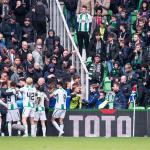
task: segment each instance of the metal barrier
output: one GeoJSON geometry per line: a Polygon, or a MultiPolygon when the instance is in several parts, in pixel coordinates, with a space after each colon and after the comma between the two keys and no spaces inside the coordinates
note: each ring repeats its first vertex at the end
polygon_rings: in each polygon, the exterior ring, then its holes
{"type": "Polygon", "coordinates": [[[49,25],[49,29],[51,29],[55,30],[56,35],[58,35],[59,36],[61,40],[61,44],[71,52],[75,51],[75,53],[72,53],[72,64],[76,69],[78,74],[79,73],[81,76],[82,94],[83,98],[83,99],[88,100],[89,90],[89,76],[88,71],[85,64],[86,56],[84,49],[83,52],[83,58],[82,58],[76,45],[71,34],[67,24],[59,1],[57,0],[48,0],[49,10],[50,18],[51,20],[49,25]]]}

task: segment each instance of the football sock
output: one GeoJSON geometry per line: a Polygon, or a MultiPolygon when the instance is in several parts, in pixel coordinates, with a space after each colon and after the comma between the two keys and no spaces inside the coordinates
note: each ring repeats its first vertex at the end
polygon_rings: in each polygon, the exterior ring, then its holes
{"type": "Polygon", "coordinates": [[[35,136],[35,125],[31,125],[31,136],[35,136]]]}
{"type": "Polygon", "coordinates": [[[64,124],[61,124],[60,127],[63,132],[64,129],[64,124]]]}
{"type": "Polygon", "coordinates": [[[59,126],[56,121],[52,121],[52,123],[56,129],[60,132],[61,132],[61,128],[59,126]]]}
{"type": "Polygon", "coordinates": [[[12,136],[12,131],[11,124],[12,123],[8,122],[8,130],[9,136],[12,136]]]}
{"type": "MultiPolygon", "coordinates": [[[[21,131],[18,131],[18,135],[21,135],[21,131]]],[[[20,125],[21,125],[20,121],[18,121],[17,124],[20,125]]]]}
{"type": "Polygon", "coordinates": [[[46,135],[46,126],[44,125],[42,125],[43,136],[45,137],[46,135]]]}
{"type": "Polygon", "coordinates": [[[28,135],[28,125],[26,124],[24,124],[25,130],[25,135],[29,136],[28,135]]]}
{"type": "Polygon", "coordinates": [[[0,120],[0,134],[1,132],[1,128],[2,122],[0,120]]]}
{"type": "Polygon", "coordinates": [[[34,133],[36,137],[37,129],[37,125],[35,125],[34,133]]]}

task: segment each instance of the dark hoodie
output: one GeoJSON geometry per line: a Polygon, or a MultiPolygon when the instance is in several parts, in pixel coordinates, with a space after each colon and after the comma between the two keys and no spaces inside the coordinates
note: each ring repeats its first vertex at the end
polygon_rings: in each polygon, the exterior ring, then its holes
{"type": "Polygon", "coordinates": [[[59,59],[62,54],[64,50],[64,48],[60,43],[60,38],[61,37],[55,36],[54,43],[54,50],[56,46],[57,47],[59,48],[59,52],[58,53],[54,53],[59,57],[59,59]],[[55,42],[58,41],[59,43],[57,45],[55,42]]]}
{"type": "Polygon", "coordinates": [[[53,36],[48,36],[48,38],[46,40],[46,46],[48,50],[48,51],[52,57],[54,49],[54,46],[55,34],[54,30],[51,29],[47,32],[50,33],[48,32],[53,32],[53,36]]]}
{"type": "Polygon", "coordinates": [[[55,75],[55,65],[53,64],[49,64],[48,69],[44,74],[44,77],[47,83],[48,80],[48,76],[51,75],[55,75]]]}

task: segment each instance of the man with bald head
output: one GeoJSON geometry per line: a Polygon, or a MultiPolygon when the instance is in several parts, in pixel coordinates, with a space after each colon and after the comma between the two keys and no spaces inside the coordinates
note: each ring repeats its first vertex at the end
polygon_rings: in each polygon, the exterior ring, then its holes
{"type": "Polygon", "coordinates": [[[124,74],[123,76],[121,76],[120,84],[120,88],[124,95],[126,100],[126,106],[127,104],[126,108],[128,108],[128,103],[131,92],[131,86],[128,82],[127,84],[127,78],[124,74]]]}
{"type": "Polygon", "coordinates": [[[29,66],[34,64],[34,60],[32,54],[30,53],[27,54],[27,59],[23,62],[23,66],[26,71],[27,71],[28,67],[29,66]]]}
{"type": "MultiPolygon", "coordinates": [[[[47,97],[50,99],[50,94],[48,85],[45,83],[45,79],[42,77],[41,77],[38,79],[37,86],[45,88],[44,89],[44,91],[47,97]]],[[[46,114],[48,112],[49,108],[49,102],[47,101],[45,101],[46,114]]]]}
{"type": "Polygon", "coordinates": [[[41,86],[45,84],[45,79],[42,77],[38,79],[38,85],[41,86]]]}
{"type": "Polygon", "coordinates": [[[23,62],[28,59],[27,58],[28,53],[32,53],[31,52],[29,49],[28,43],[26,41],[22,41],[21,49],[18,51],[18,54],[22,62],[23,62]]]}

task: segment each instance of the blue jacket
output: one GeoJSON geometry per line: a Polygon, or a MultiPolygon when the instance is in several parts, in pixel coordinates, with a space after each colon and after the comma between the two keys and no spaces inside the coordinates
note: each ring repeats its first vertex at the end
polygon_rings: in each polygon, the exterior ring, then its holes
{"type": "MultiPolygon", "coordinates": [[[[100,105],[105,101],[104,97],[103,99],[98,99],[98,101],[96,103],[96,109],[99,109],[99,105],[100,105]]],[[[109,109],[109,105],[108,104],[103,108],[105,109],[109,109]]]]}
{"type": "Polygon", "coordinates": [[[120,89],[117,93],[114,94],[116,94],[114,98],[114,108],[117,109],[126,109],[126,100],[124,95],[120,89]]]}
{"type": "Polygon", "coordinates": [[[88,107],[91,108],[95,108],[95,106],[98,100],[99,96],[99,92],[97,91],[93,92],[90,92],[89,99],[89,103],[88,107]]]}
{"type": "Polygon", "coordinates": [[[66,104],[66,108],[69,109],[70,107],[71,95],[71,89],[66,89],[67,95],[66,104]]]}

